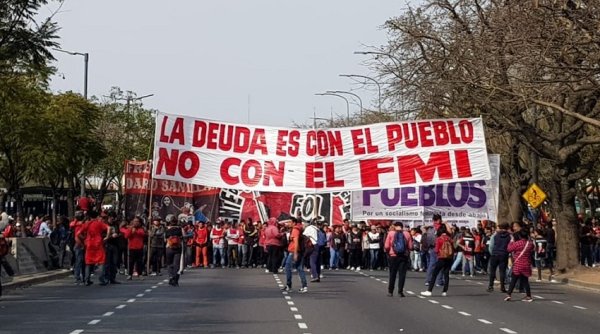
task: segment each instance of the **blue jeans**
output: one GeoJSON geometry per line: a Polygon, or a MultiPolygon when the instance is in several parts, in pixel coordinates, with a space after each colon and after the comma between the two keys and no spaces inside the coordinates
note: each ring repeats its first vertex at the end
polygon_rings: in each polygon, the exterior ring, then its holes
{"type": "Polygon", "coordinates": [[[213,245],[213,264],[216,265],[217,265],[217,254],[219,255],[220,261],[221,266],[224,267],[225,265],[225,256],[223,250],[223,248],[215,247],[213,245]]]}
{"type": "Polygon", "coordinates": [[[294,254],[292,253],[288,253],[285,263],[286,279],[286,283],[288,287],[292,288],[292,269],[296,269],[299,275],[301,281],[302,287],[307,287],[307,283],[306,276],[304,270],[304,266],[303,261],[304,257],[300,253],[298,256],[298,260],[296,261],[293,260],[294,254]]]}
{"type": "Polygon", "coordinates": [[[85,274],[84,269],[85,271],[84,264],[84,248],[76,245],[73,250],[74,250],[75,255],[74,272],[74,277],[76,281],[78,281],[83,282],[85,274]]]}
{"type": "MultiPolygon", "coordinates": [[[[433,274],[437,261],[437,255],[434,248],[428,250],[429,256],[428,265],[426,278],[426,282],[431,282],[433,274]]],[[[441,274],[437,279],[437,284],[439,285],[443,285],[443,279],[441,274]]]]}
{"type": "Polygon", "coordinates": [[[371,263],[370,269],[375,269],[376,265],[377,265],[379,249],[370,249],[370,265],[371,263]]]}
{"type": "Polygon", "coordinates": [[[454,261],[451,268],[451,271],[456,271],[459,266],[461,266],[463,262],[463,256],[464,258],[463,252],[458,252],[454,261]]]}
{"type": "Polygon", "coordinates": [[[339,258],[340,254],[339,250],[336,250],[332,248],[330,248],[330,269],[338,268],[339,264],[339,258]]]}

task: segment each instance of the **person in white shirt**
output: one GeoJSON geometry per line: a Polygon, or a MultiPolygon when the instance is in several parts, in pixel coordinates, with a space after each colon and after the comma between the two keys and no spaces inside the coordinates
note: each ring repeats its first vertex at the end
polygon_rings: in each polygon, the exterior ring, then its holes
{"type": "Polygon", "coordinates": [[[46,219],[42,221],[38,234],[39,237],[49,237],[52,231],[49,226],[49,219],[46,219]]]}
{"type": "Polygon", "coordinates": [[[368,232],[367,237],[369,243],[370,257],[370,271],[374,270],[377,264],[380,247],[380,240],[381,236],[377,229],[377,225],[371,225],[371,230],[368,232]]]}

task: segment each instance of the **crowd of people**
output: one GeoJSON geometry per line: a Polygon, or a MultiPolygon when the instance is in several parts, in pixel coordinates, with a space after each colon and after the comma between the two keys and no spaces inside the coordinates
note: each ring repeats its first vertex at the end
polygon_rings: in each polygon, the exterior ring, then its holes
{"type": "MultiPolygon", "coordinates": [[[[54,255],[50,265],[57,267],[68,265],[72,268],[76,284],[93,285],[91,278],[96,271],[101,285],[118,284],[117,274],[125,275],[127,280],[148,275],[163,275],[163,269],[167,269],[171,285],[178,286],[181,272],[187,268],[261,268],[270,273],[286,272],[286,290],[292,290],[292,272],[299,272],[301,284],[300,292],[308,292],[308,281],[305,272],[310,274],[310,282],[317,283],[323,278],[321,270],[389,270],[388,295],[392,296],[398,280],[398,295],[403,296],[404,281],[408,270],[426,272],[424,296],[431,295],[435,285],[443,287],[442,294],[447,295],[451,273],[467,276],[489,275],[488,291],[493,292],[497,271],[501,292],[506,293],[508,301],[516,284],[530,297],[528,279],[535,267],[539,282],[546,267],[549,271],[548,280],[553,281],[553,264],[556,252],[556,236],[551,221],[535,228],[526,222],[516,222],[511,225],[482,221],[472,228],[452,226],[442,222],[441,215],[434,215],[432,224],[411,228],[397,221],[390,226],[345,220],[342,225],[331,226],[325,222],[315,220],[307,222],[295,217],[279,220],[272,218],[265,222],[248,218],[242,221],[219,219],[214,222],[194,220],[194,216],[182,217],[171,216],[167,222],[156,216],[148,224],[141,216],[125,221],[112,212],[77,211],[72,221],[60,216],[53,225],[50,217],[36,217],[28,228],[24,228],[2,213],[0,217],[0,230],[4,237],[48,237],[54,255]]],[[[582,224],[580,239],[582,265],[592,266],[600,262],[600,225],[594,218],[582,224]]]]}

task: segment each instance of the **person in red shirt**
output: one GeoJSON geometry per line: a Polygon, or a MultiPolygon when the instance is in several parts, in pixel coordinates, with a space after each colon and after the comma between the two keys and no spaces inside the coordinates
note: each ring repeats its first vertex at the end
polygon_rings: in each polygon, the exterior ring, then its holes
{"type": "Polygon", "coordinates": [[[307,282],[304,267],[303,259],[304,259],[301,242],[302,242],[302,223],[295,218],[291,218],[287,223],[289,229],[291,229],[289,242],[288,245],[288,255],[285,262],[286,280],[286,286],[281,290],[287,291],[291,291],[292,287],[292,269],[296,269],[300,278],[302,286],[299,290],[300,293],[304,293],[308,292],[307,287],[307,282]]]}
{"type": "Polygon", "coordinates": [[[202,266],[207,269],[208,265],[208,230],[206,227],[204,222],[199,221],[196,228],[195,233],[194,241],[196,246],[195,263],[195,267],[200,267],[202,258],[202,266]]]}
{"type": "Polygon", "coordinates": [[[435,281],[439,273],[442,272],[444,283],[442,296],[446,296],[449,284],[449,275],[453,260],[453,256],[452,251],[448,252],[446,251],[447,247],[451,247],[453,243],[450,237],[451,231],[447,223],[439,226],[439,228],[436,233],[435,248],[435,252],[437,256],[437,261],[434,268],[433,273],[428,285],[428,290],[420,293],[424,296],[431,296],[435,281]]]}
{"type": "Polygon", "coordinates": [[[73,250],[73,266],[75,282],[76,284],[80,284],[83,282],[84,274],[84,262],[85,250],[83,240],[79,236],[84,224],[84,216],[82,211],[76,211],[74,220],[69,225],[72,232],[74,242],[71,246],[73,250]]]}
{"type": "Polygon", "coordinates": [[[101,285],[106,285],[109,283],[105,280],[104,273],[105,253],[104,242],[110,232],[110,228],[102,219],[98,218],[98,212],[91,210],[88,214],[90,221],[82,226],[79,236],[80,240],[84,241],[86,251],[85,254],[85,261],[86,265],[85,270],[85,285],[88,286],[94,283],[90,279],[93,266],[97,266],[102,274],[98,276],[101,285]]]}
{"type": "Polygon", "coordinates": [[[144,242],[146,235],[146,231],[143,227],[140,217],[135,217],[129,226],[121,229],[121,231],[128,242],[129,257],[128,276],[127,280],[131,280],[134,273],[134,266],[135,264],[136,273],[141,277],[143,269],[143,252],[144,242]]]}

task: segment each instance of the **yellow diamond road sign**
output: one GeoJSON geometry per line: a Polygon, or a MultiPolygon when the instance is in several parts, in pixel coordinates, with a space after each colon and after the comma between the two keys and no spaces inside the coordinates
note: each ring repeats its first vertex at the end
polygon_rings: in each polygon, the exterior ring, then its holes
{"type": "Polygon", "coordinates": [[[544,201],[547,197],[547,196],[543,191],[537,184],[533,183],[522,196],[533,208],[536,208],[540,206],[544,201]]]}

